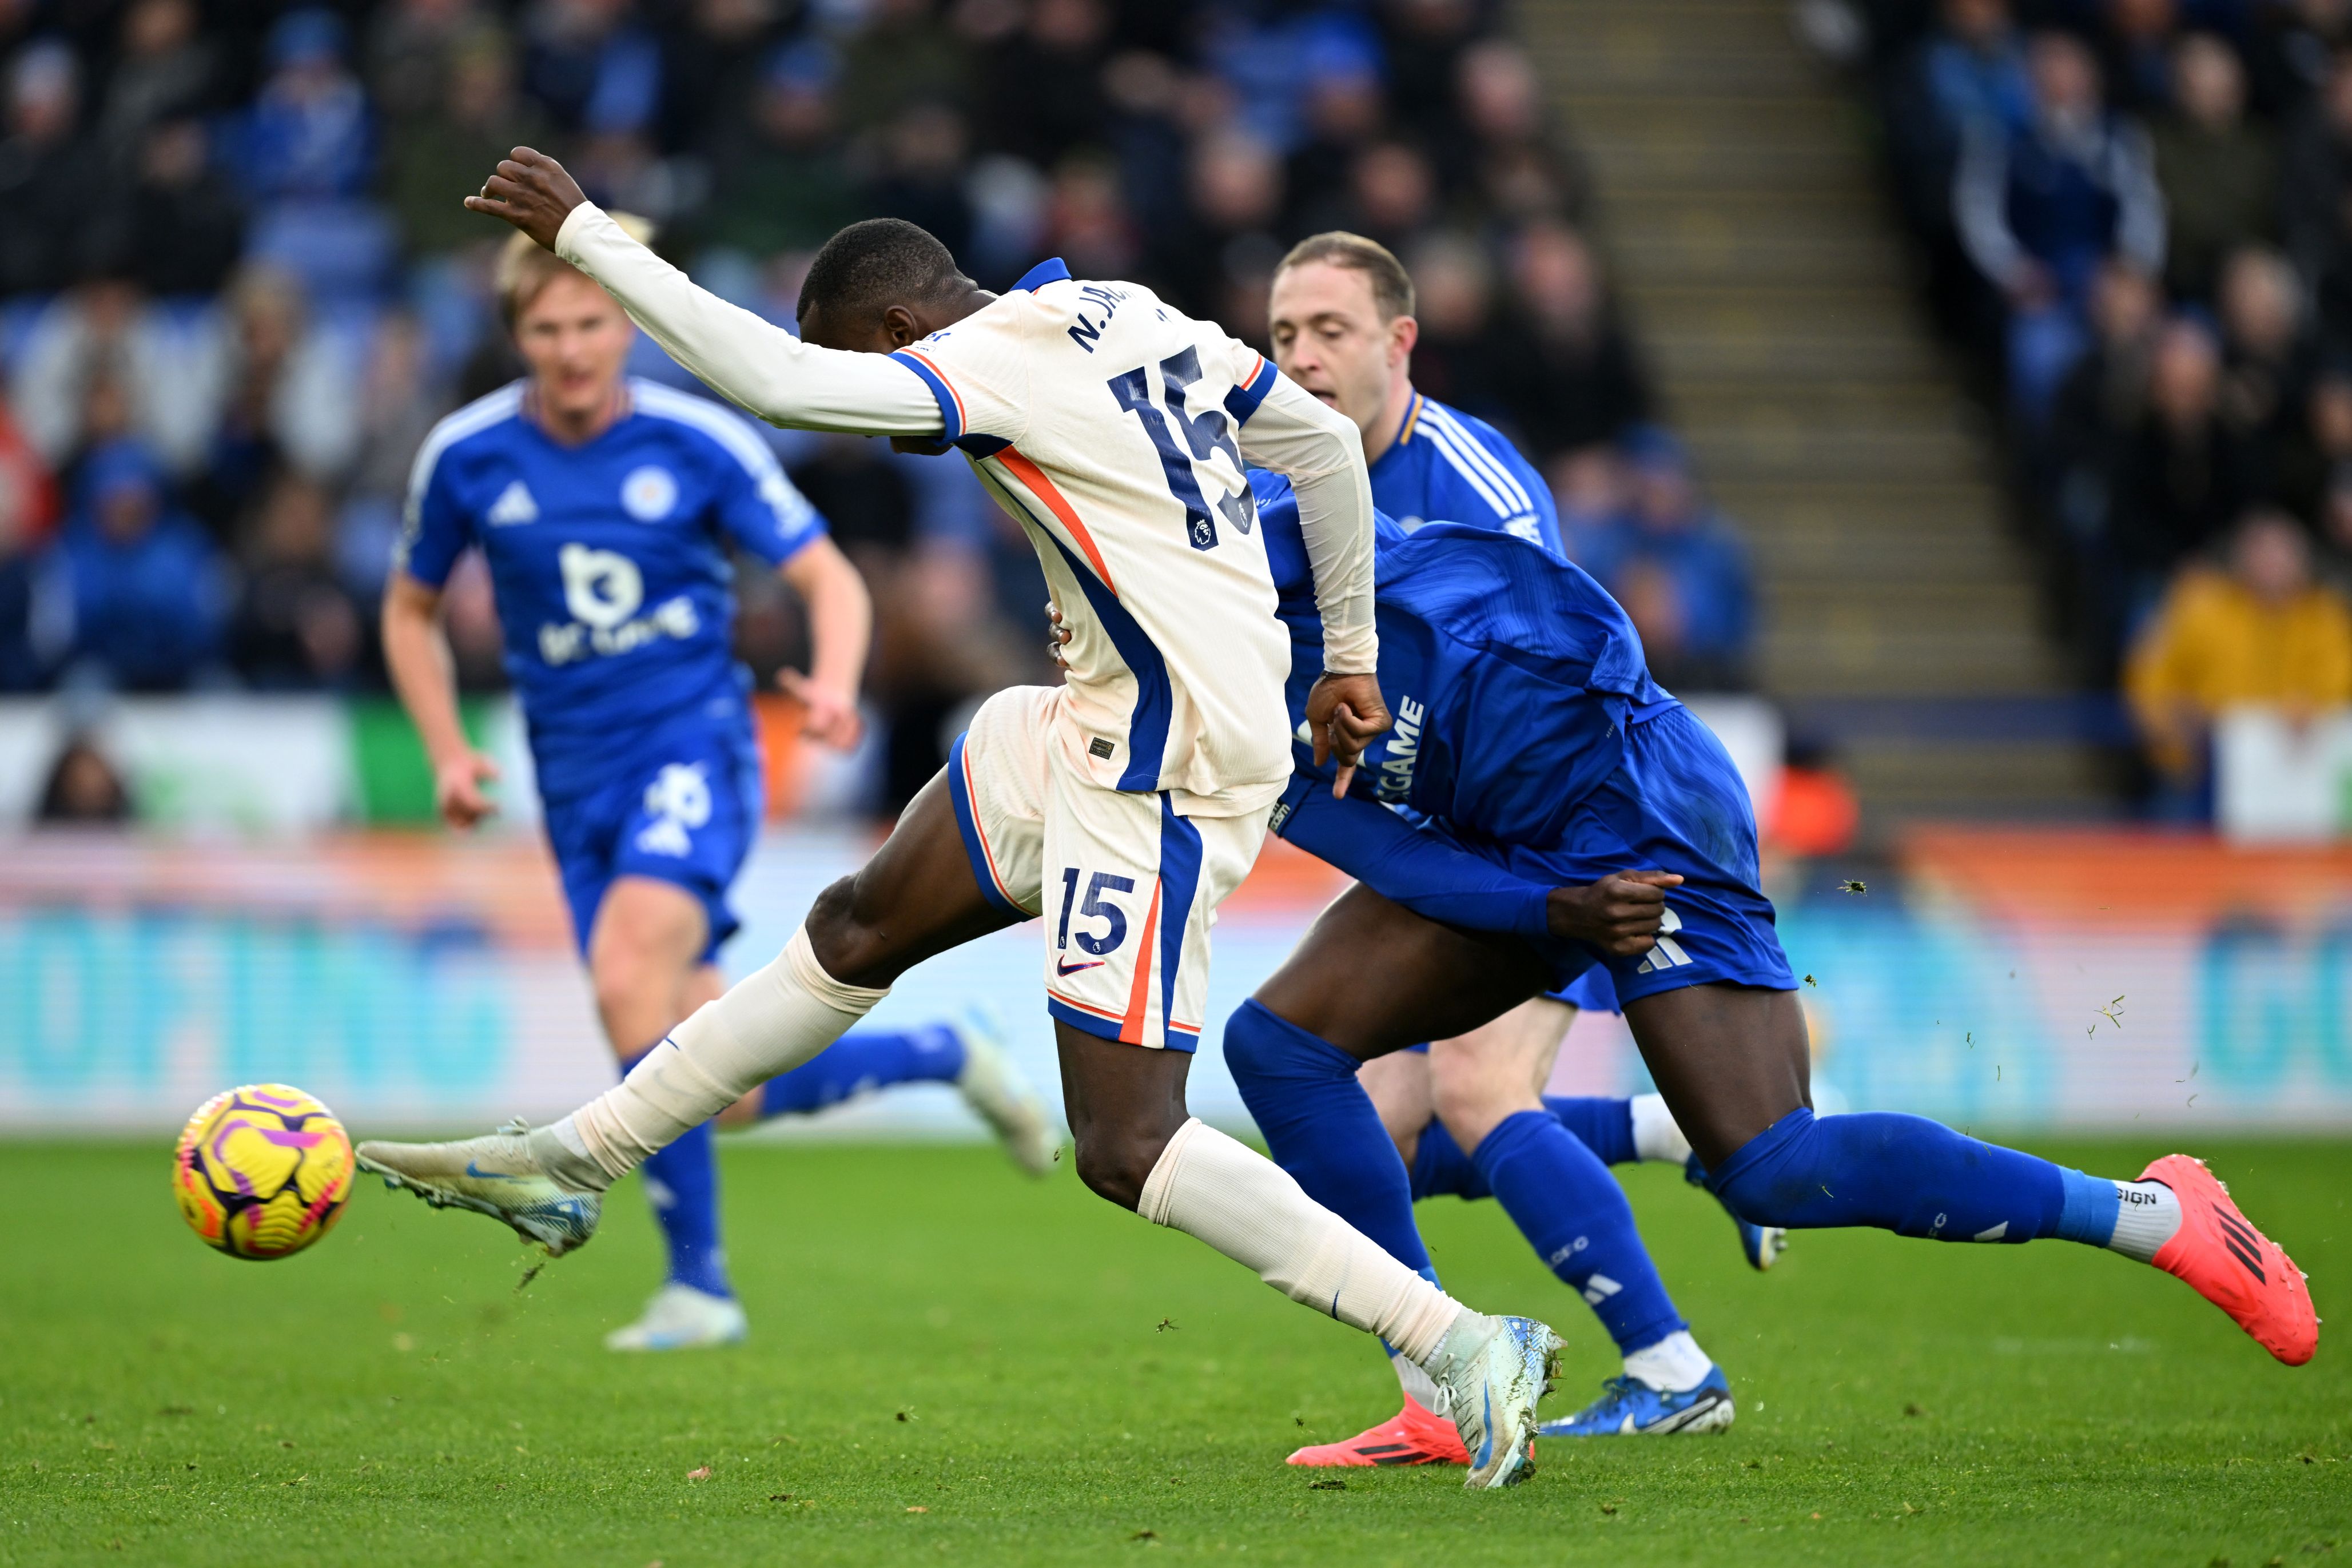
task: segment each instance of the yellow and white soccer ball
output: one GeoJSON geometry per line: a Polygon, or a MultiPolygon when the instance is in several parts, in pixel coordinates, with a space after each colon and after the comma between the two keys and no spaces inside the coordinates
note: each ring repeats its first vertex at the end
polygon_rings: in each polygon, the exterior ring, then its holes
{"type": "Polygon", "coordinates": [[[190,1119],[180,1138],[174,1160],[174,1190],[183,1216],[205,1243],[233,1257],[257,1261],[283,1258],[312,1245],[334,1225],[350,1195],[355,1171],[353,1149],[343,1125],[317,1100],[292,1086],[264,1083],[227,1090],[205,1102],[190,1119]]]}

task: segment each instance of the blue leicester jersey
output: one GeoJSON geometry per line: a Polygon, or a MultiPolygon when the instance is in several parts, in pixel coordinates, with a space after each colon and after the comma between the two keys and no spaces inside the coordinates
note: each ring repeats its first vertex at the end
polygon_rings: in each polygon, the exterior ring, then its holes
{"type": "Polygon", "coordinates": [[[1483,421],[1415,393],[1412,396],[1393,443],[1369,469],[1374,504],[1410,533],[1425,522],[1442,521],[1502,531],[1564,556],[1556,507],[1548,486],[1506,437],[1483,421]]]}
{"type": "MultiPolygon", "coordinates": [[[[1626,723],[1674,701],[1648,675],[1638,633],[1617,603],[1580,567],[1493,530],[1434,522],[1408,536],[1383,519],[1377,543],[1376,616],[1380,636],[1379,680],[1395,723],[1368,749],[1350,792],[1444,820],[1461,832],[1502,842],[1540,844],[1553,837],[1576,804],[1620,766],[1626,723]]],[[[1252,476],[1284,616],[1293,630],[1292,721],[1303,725],[1306,692],[1320,671],[1320,635],[1288,483],[1275,476],[1252,476]]],[[[1297,755],[1300,774],[1314,775],[1311,753],[1302,743],[1297,755]]]]}
{"type": "Polygon", "coordinates": [[[541,792],[556,799],[595,787],[611,768],[630,765],[627,741],[677,717],[738,718],[749,679],[732,654],[732,546],[779,566],[825,531],[824,520],[789,481],[765,442],[742,417],[703,398],[632,378],[626,412],[604,431],[581,447],[562,446],[525,414],[525,383],[515,383],[468,405],[436,425],[415,459],[396,565],[426,586],[440,587],[467,545],[481,548],[490,571],[505,645],[505,665],[528,717],[541,792]]]}

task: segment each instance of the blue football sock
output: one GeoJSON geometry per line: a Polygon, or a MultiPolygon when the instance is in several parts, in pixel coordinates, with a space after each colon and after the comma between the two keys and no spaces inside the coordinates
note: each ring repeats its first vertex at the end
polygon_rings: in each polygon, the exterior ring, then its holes
{"type": "Polygon", "coordinates": [[[1498,1201],[1549,1268],[1587,1300],[1622,1353],[1632,1353],[1685,1328],[1645,1250],[1622,1191],[1600,1160],[1547,1111],[1526,1110],[1505,1120],[1482,1141],[1473,1157],[1498,1201]]]}
{"type": "Polygon", "coordinates": [[[1411,1194],[1414,1200],[1438,1195],[1454,1195],[1470,1202],[1493,1196],[1475,1163],[1462,1150],[1442,1123],[1433,1117],[1419,1136],[1411,1174],[1411,1194]]]}
{"type": "Polygon", "coordinates": [[[1751,1223],[1799,1228],[1867,1226],[1946,1241],[2019,1242],[2056,1237],[2102,1247],[2113,1237],[2119,1203],[2114,1185],[2031,1155],[1974,1140],[1922,1117],[1886,1113],[1855,1113],[1820,1118],[1802,1107],[1785,1116],[1727,1159],[1707,1183],[1730,1209],[1751,1223]]]}
{"type": "Polygon", "coordinates": [[[1410,1268],[1426,1272],[1432,1264],[1412,1220],[1412,1194],[1404,1166],[1356,1075],[1360,1063],[1336,1047],[1277,1016],[1252,999],[1230,1016],[1224,1030],[1224,1058],[1276,1163],[1293,1176],[1310,1197],[1339,1215],[1410,1268]]]}
{"type": "Polygon", "coordinates": [[[1572,1097],[1543,1096],[1542,1102],[1546,1110],[1607,1166],[1637,1163],[1631,1100],[1620,1098],[1572,1097]]]}
{"type": "Polygon", "coordinates": [[[731,1296],[719,1235],[717,1164],[710,1123],[700,1124],[653,1155],[642,1165],[646,1190],[668,1249],[668,1279],[721,1298],[731,1296]]]}
{"type": "Polygon", "coordinates": [[[809,1061],[770,1080],[762,1090],[761,1117],[814,1112],[876,1089],[908,1082],[954,1082],[964,1069],[966,1050],[956,1030],[942,1025],[905,1031],[862,1029],[846,1034],[809,1061]]]}

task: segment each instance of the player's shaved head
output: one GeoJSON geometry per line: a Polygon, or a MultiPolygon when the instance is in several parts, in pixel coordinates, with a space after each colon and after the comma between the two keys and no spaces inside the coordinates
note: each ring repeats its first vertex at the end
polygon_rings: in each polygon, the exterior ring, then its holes
{"type": "Polygon", "coordinates": [[[961,272],[950,251],[935,237],[916,224],[895,218],[875,218],[856,223],[838,231],[815,256],[801,290],[795,316],[812,341],[840,347],[872,347],[867,341],[883,331],[885,316],[896,307],[916,320],[929,319],[940,306],[968,297],[977,287],[961,272]]]}

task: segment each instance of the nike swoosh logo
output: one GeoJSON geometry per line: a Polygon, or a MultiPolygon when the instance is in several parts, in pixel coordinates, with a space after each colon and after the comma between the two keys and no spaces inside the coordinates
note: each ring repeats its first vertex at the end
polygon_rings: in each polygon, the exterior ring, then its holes
{"type": "Polygon", "coordinates": [[[1107,961],[1097,961],[1074,964],[1056,960],[1056,975],[1065,976],[1091,969],[1104,966],[1107,961]]]}
{"type": "Polygon", "coordinates": [[[487,1172],[480,1170],[476,1163],[470,1161],[465,1172],[466,1175],[478,1179],[520,1180],[525,1179],[514,1173],[487,1172]]]}
{"type": "Polygon", "coordinates": [[[1484,1430],[1482,1443],[1473,1468],[1484,1468],[1491,1458],[1494,1446],[1491,1399],[1491,1387],[1482,1389],[1482,1410],[1484,1417],[1484,1430]]]}

